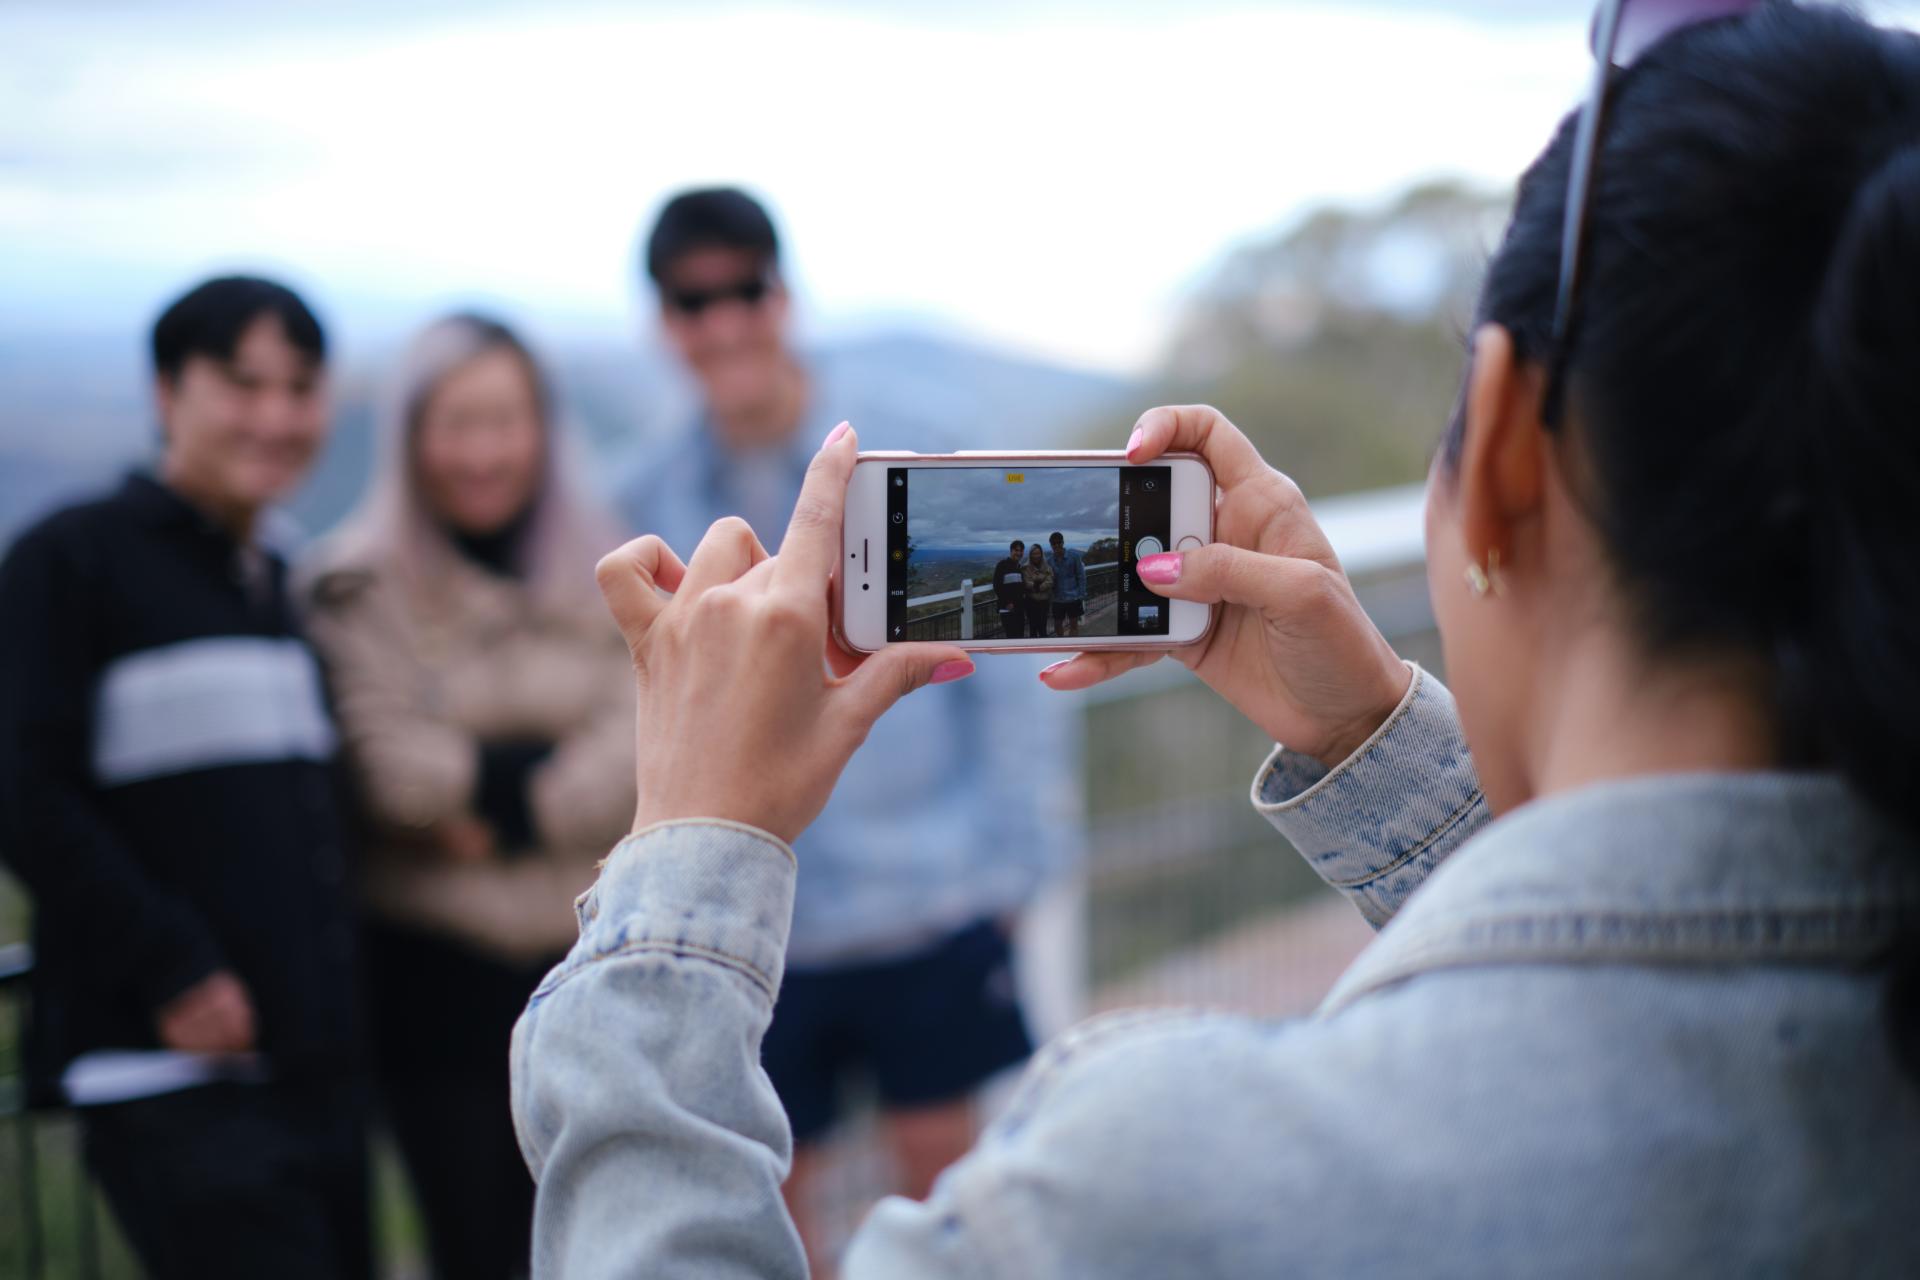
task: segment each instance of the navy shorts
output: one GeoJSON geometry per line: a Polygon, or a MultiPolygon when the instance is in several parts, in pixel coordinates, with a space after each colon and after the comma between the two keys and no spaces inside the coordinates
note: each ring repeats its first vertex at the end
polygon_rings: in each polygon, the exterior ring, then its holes
{"type": "Polygon", "coordinates": [[[1079,600],[1065,602],[1057,601],[1052,603],[1051,614],[1052,618],[1057,621],[1066,618],[1083,619],[1085,610],[1084,602],[1079,600]]]}
{"type": "Polygon", "coordinates": [[[762,1048],[763,1065],[788,1114],[796,1143],[817,1139],[839,1116],[841,1088],[850,1072],[863,1071],[875,1081],[882,1105],[891,1109],[929,1106],[964,1098],[993,1075],[1028,1058],[1033,1047],[1014,989],[1009,941],[997,924],[983,920],[919,953],[896,960],[831,969],[787,971],[762,1048]]]}

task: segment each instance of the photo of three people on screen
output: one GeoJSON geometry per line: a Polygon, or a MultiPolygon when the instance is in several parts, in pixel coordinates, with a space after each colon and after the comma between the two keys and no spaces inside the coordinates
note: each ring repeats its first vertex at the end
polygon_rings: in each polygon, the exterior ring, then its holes
{"type": "Polygon", "coordinates": [[[1027,640],[1119,635],[1121,494],[1114,467],[1030,467],[1022,469],[918,469],[911,480],[906,557],[906,624],[916,637],[956,633],[954,622],[970,613],[967,638],[1027,640]]]}

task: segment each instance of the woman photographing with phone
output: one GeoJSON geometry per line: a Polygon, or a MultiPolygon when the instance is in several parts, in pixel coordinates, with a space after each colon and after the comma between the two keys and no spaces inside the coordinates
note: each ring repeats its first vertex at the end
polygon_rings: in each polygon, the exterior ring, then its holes
{"type": "MultiPolygon", "coordinates": [[[[1530,168],[1482,294],[1460,404],[1431,470],[1427,525],[1431,591],[1454,692],[1398,659],[1365,616],[1298,490],[1212,409],[1151,410],[1127,445],[1136,464],[1179,449],[1204,454],[1221,485],[1214,546],[1140,564],[1161,595],[1220,604],[1215,631],[1176,657],[1282,745],[1256,773],[1253,802],[1383,931],[1312,1019],[1280,1024],[1197,1014],[1133,1013],[1092,1022],[1043,1053],[1008,1111],[922,1205],[891,1199],[874,1212],[846,1258],[847,1277],[1457,1274],[1913,1274],[1920,1259],[1910,1188],[1920,1184],[1920,844],[1912,778],[1920,724],[1920,40],[1827,8],[1678,1],[1603,6],[1595,96],[1530,168]]],[[[535,1257],[543,1275],[801,1276],[805,1265],[779,1197],[788,1135],[755,1060],[781,965],[797,835],[871,721],[913,687],[967,674],[971,661],[944,646],[902,646],[820,673],[843,492],[857,444],[843,427],[823,445],[777,561],[737,522],[718,524],[687,565],[644,538],[601,563],[600,581],[632,649],[644,722],[636,825],[581,906],[582,941],[537,992],[514,1037],[515,1117],[539,1186],[535,1257]]],[[[1052,688],[1079,690],[1155,657],[1089,653],[1048,670],[1052,688]]]]}

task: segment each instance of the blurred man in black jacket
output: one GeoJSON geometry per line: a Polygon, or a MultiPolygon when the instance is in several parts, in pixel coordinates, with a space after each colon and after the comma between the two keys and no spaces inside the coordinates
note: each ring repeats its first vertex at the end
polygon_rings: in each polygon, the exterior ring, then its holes
{"type": "Polygon", "coordinates": [[[155,390],[164,443],[157,473],[131,475],[116,494],[55,513],[23,535],[0,566],[0,852],[34,894],[37,958],[28,1069],[36,1095],[80,1107],[88,1163],[151,1275],[335,1277],[370,1274],[354,934],[345,885],[345,835],[333,769],[335,735],[317,666],[290,611],[283,563],[257,540],[259,513],[300,481],[327,436],[323,331],[297,295],[266,280],[223,277],[195,288],[164,312],[153,332],[155,390]]]}
{"type": "Polygon", "coordinates": [[[1003,638],[1025,639],[1025,589],[1021,562],[1025,548],[1023,540],[1015,540],[1010,544],[1009,555],[995,565],[993,587],[1003,638]]]}

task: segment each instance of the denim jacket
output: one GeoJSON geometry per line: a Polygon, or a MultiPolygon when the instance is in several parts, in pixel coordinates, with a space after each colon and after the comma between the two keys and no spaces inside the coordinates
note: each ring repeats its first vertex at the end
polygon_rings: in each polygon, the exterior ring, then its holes
{"type": "MultiPolygon", "coordinates": [[[[1490,823],[1447,692],[1418,672],[1399,710],[1355,755],[1332,772],[1278,749],[1255,778],[1254,804],[1382,930],[1313,1017],[1275,1024],[1206,1013],[1128,1012],[1091,1021],[1041,1053],[1008,1108],[924,1203],[885,1200],[866,1221],[843,1265],[847,1280],[1328,1275],[1920,1275],[1920,1087],[1897,1066],[1882,1024],[1883,956],[1896,931],[1920,924],[1920,858],[1830,776],[1785,774],[1647,776],[1545,798],[1490,823]]],[[[796,863],[777,838],[722,822],[686,822],[640,831],[621,846],[580,906],[582,941],[535,994],[513,1037],[514,1118],[538,1186],[534,1262],[539,1276],[803,1277],[806,1262],[779,1193],[791,1149],[781,1109],[758,1065],[758,1047],[779,983],[796,863]]]]}

